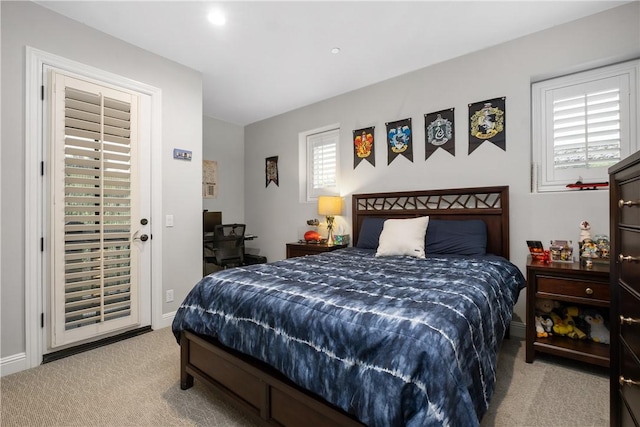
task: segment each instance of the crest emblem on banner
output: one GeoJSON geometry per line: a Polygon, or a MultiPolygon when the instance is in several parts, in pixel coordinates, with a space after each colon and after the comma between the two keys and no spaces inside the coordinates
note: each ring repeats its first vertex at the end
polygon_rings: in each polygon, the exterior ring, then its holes
{"type": "Polygon", "coordinates": [[[405,156],[408,160],[413,161],[412,137],[411,124],[411,118],[407,119],[386,123],[387,135],[388,159],[388,165],[399,155],[405,156]]]}
{"type": "Polygon", "coordinates": [[[354,169],[364,158],[375,167],[375,156],[374,133],[374,127],[370,127],[353,131],[354,153],[354,169]]]}
{"type": "Polygon", "coordinates": [[[480,102],[473,104],[469,104],[470,133],[469,148],[469,155],[484,142],[488,141],[506,151],[506,146],[505,129],[506,125],[505,112],[505,98],[496,98],[496,99],[480,102]]]}
{"type": "Polygon", "coordinates": [[[429,158],[439,147],[455,156],[454,109],[450,109],[424,115],[425,119],[425,160],[429,158]]]}

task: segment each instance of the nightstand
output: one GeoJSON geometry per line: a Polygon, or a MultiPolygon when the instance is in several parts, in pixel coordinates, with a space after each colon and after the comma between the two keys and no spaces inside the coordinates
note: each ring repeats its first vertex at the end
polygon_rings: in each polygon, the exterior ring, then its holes
{"type": "Polygon", "coordinates": [[[327,252],[347,247],[347,245],[335,245],[329,246],[325,243],[309,243],[304,242],[300,243],[286,243],[286,257],[290,258],[311,255],[327,252]]]}
{"type": "Polygon", "coordinates": [[[581,266],[579,262],[567,263],[556,262],[547,264],[536,261],[532,261],[530,256],[527,263],[527,299],[526,322],[526,362],[532,363],[535,357],[535,353],[547,353],[602,366],[609,367],[610,359],[610,348],[608,344],[597,343],[587,339],[581,340],[557,335],[546,337],[537,337],[535,326],[535,306],[537,298],[551,299],[565,304],[596,308],[608,315],[610,303],[609,264],[594,263],[591,269],[581,266]]]}

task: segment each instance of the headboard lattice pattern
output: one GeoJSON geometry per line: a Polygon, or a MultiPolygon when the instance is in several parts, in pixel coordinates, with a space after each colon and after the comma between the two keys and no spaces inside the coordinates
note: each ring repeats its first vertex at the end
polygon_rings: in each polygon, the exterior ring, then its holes
{"type": "Polygon", "coordinates": [[[508,259],[509,255],[509,197],[508,186],[486,187],[439,190],[361,194],[353,195],[352,205],[353,213],[353,244],[357,244],[358,234],[364,217],[407,218],[427,215],[435,219],[450,219],[455,220],[478,219],[483,220],[487,224],[488,236],[487,252],[503,256],[508,259]]]}

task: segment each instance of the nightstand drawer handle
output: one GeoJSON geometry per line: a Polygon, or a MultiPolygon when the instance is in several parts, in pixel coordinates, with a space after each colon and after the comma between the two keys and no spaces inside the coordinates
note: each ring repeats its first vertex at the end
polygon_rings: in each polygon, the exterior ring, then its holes
{"type": "Polygon", "coordinates": [[[626,201],[622,199],[620,199],[618,203],[618,207],[621,208],[625,206],[632,207],[630,206],[640,205],[640,201],[626,201]]]}
{"type": "Polygon", "coordinates": [[[619,382],[621,386],[627,385],[631,385],[640,386],[640,381],[636,381],[624,378],[625,377],[621,376],[619,378],[619,382]]]}
{"type": "Polygon", "coordinates": [[[630,325],[635,325],[640,324],[640,319],[637,319],[629,317],[625,317],[621,315],[620,316],[620,324],[623,325],[625,324],[630,325]]]}
{"type": "Polygon", "coordinates": [[[625,256],[622,254],[621,253],[618,257],[619,262],[621,263],[625,261],[630,262],[638,262],[640,259],[640,258],[632,256],[625,256]]]}
{"type": "Polygon", "coordinates": [[[586,287],[585,292],[587,295],[592,295],[594,292],[592,288],[587,288],[586,287]]]}

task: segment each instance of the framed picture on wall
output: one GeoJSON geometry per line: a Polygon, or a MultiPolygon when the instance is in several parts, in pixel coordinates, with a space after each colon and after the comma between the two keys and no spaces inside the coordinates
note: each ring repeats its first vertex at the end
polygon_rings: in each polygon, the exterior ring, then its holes
{"type": "Polygon", "coordinates": [[[202,188],[203,198],[207,199],[212,198],[217,198],[218,190],[217,161],[209,160],[203,160],[203,171],[202,188]]]}

